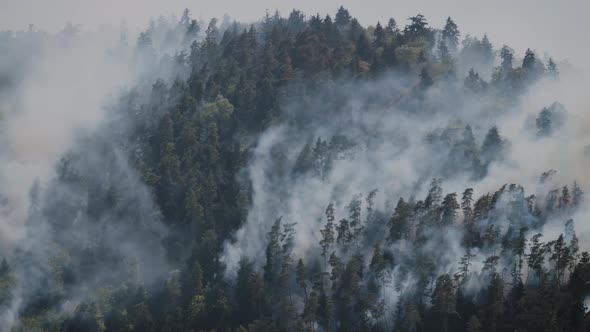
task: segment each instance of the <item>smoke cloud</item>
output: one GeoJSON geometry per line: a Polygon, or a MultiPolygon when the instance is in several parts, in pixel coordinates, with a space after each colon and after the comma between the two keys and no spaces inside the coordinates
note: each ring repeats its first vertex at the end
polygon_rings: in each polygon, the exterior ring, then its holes
{"type": "Polygon", "coordinates": [[[123,280],[130,284],[150,284],[165,277],[170,270],[162,242],[168,231],[153,200],[152,194],[129,159],[134,146],[129,144],[129,133],[135,126],[128,114],[119,108],[132,87],[136,102],[147,103],[153,82],[159,79],[166,83],[183,71],[173,57],[191,44],[198,36],[187,37],[177,18],[162,18],[151,26],[143,39],[124,28],[102,27],[96,30],[88,30],[69,24],[56,34],[39,31],[32,26],[26,31],[8,31],[0,33],[0,46],[4,55],[0,60],[0,135],[3,142],[0,152],[0,255],[20,263],[13,267],[18,283],[9,308],[3,308],[0,323],[2,330],[9,330],[14,326],[17,312],[26,310],[41,296],[67,299],[56,302],[54,315],[73,311],[79,303],[101,292],[110,291],[105,286],[119,283],[123,280]],[[74,266],[86,266],[84,271],[75,271],[74,266]],[[57,289],[59,294],[48,294],[57,289]]]}

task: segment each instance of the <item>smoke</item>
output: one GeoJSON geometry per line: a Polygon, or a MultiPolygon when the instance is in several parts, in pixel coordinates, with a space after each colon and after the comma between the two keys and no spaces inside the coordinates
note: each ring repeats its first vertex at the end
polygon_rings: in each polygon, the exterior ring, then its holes
{"type": "MultiPolygon", "coordinates": [[[[462,81],[469,64],[457,63],[459,80],[440,73],[440,67],[428,68],[438,76],[435,85],[425,90],[416,74],[389,73],[373,81],[345,80],[323,84],[307,99],[283,100],[283,120],[260,135],[246,173],[253,192],[247,221],[225,245],[222,260],[229,278],[235,276],[239,261],[246,256],[260,268],[264,263],[267,232],[278,218],[295,225],[293,257],[319,258],[320,229],[324,226],[326,205],[334,203],[337,220],[349,217],[351,207],[360,201],[362,222],[367,228],[358,251],[369,260],[374,243],[384,243],[398,264],[388,268],[392,280],[382,295],[390,308],[402,295],[421,286],[403,267],[425,259],[437,263],[431,274],[456,273],[460,258],[467,252],[461,243],[463,231],[453,228],[441,234],[431,231],[419,253],[414,252],[415,245],[407,240],[386,244],[385,225],[400,197],[413,203],[426,197],[431,177],[442,177],[444,194],[474,188],[476,197],[496,191],[504,184],[519,183],[531,194],[544,195],[548,190],[577,181],[586,192],[590,183],[585,171],[588,161],[587,111],[590,104],[583,90],[587,85],[587,76],[564,66],[559,80],[543,78],[515,98],[495,92],[468,92],[462,81]],[[501,156],[474,170],[452,148],[460,144],[467,126],[472,128],[477,147],[481,146],[490,127],[497,126],[506,144],[501,156]],[[557,101],[565,106],[564,124],[547,136],[538,136],[535,121],[541,110],[557,101]],[[540,174],[551,169],[558,171],[549,181],[539,183],[540,174]]],[[[15,268],[20,284],[9,307],[2,312],[0,325],[9,329],[14,323],[15,315],[45,288],[60,290],[61,303],[54,308],[56,314],[67,312],[99,289],[122,278],[136,284],[153,282],[170,270],[161,243],[167,231],[152,200],[151,194],[127,159],[134,146],[118,133],[133,127],[125,116],[113,115],[122,90],[134,85],[140,99],[147,99],[153,81],[158,77],[168,81],[187,72],[180,58],[196,36],[187,37],[185,28],[175,19],[162,18],[152,22],[146,34],[136,36],[123,29],[103,28],[92,32],[70,25],[56,35],[32,30],[2,33],[0,43],[6,56],[0,59],[0,199],[0,252],[21,262],[15,268]],[[89,268],[79,273],[70,268],[82,265],[71,252],[88,252],[89,268]]],[[[496,208],[497,214],[481,227],[494,226],[506,233],[512,203],[516,201],[514,192],[502,194],[496,208]]],[[[563,220],[553,220],[544,227],[547,238],[563,232],[563,220]]],[[[590,228],[579,222],[574,225],[584,247],[589,245],[590,228]]],[[[481,249],[473,263],[473,270],[483,270],[488,248],[481,249]]],[[[589,212],[586,207],[578,210],[573,219],[584,220],[589,212]]],[[[472,288],[481,288],[482,281],[473,277],[472,288]]],[[[524,215],[523,227],[530,220],[524,215]]]]}
{"type": "MultiPolygon", "coordinates": [[[[361,220],[368,225],[370,216],[369,208],[377,210],[382,224],[388,221],[400,196],[411,203],[426,198],[431,177],[442,177],[444,194],[456,192],[459,198],[465,188],[474,188],[474,199],[512,183],[522,186],[527,191],[520,194],[503,193],[496,207],[496,215],[480,228],[497,227],[503,236],[510,227],[528,227],[527,238],[542,231],[548,241],[563,233],[565,219],[553,220],[540,229],[532,223],[532,216],[521,215],[519,225],[512,224],[510,213],[525,213],[512,206],[531,193],[542,199],[548,191],[576,181],[585,192],[589,188],[587,147],[589,143],[587,117],[590,101],[583,90],[587,83],[587,75],[563,63],[560,79],[542,78],[514,98],[492,89],[485,93],[469,91],[462,83],[467,72],[458,72],[459,79],[439,77],[435,85],[425,92],[419,90],[419,77],[392,72],[374,81],[343,81],[322,85],[306,100],[283,100],[284,121],[262,133],[248,168],[253,197],[247,221],[225,245],[222,260],[226,266],[226,275],[231,279],[236,275],[239,261],[245,257],[260,267],[264,265],[268,231],[279,216],[286,223],[296,223],[292,256],[312,263],[319,255],[320,231],[326,223],[325,208],[333,202],[336,210],[336,221],[349,217],[349,202],[359,197],[363,201],[361,220]],[[460,144],[466,126],[471,126],[477,146],[482,145],[488,129],[496,125],[504,142],[503,155],[490,161],[480,174],[475,174],[453,147],[460,144]],[[540,137],[535,121],[544,107],[549,107],[556,102],[563,104],[561,127],[555,118],[552,134],[540,137]],[[558,171],[547,182],[539,183],[540,174],[550,170],[558,171]],[[372,208],[365,200],[370,192],[376,189],[377,194],[372,208]]],[[[412,274],[400,274],[405,262],[412,267],[417,266],[416,245],[386,242],[386,227],[366,231],[359,247],[361,254],[370,262],[374,242],[387,245],[397,264],[389,272],[393,280],[383,293],[388,307],[392,309],[400,295],[417,288],[412,274]]],[[[436,265],[433,276],[457,273],[459,260],[467,253],[462,244],[463,231],[453,228],[443,234],[432,232],[419,250],[432,258],[436,265]]],[[[482,271],[486,265],[485,259],[495,251],[492,247],[476,252],[471,271],[482,271]]],[[[588,250],[589,230],[583,222],[576,222],[575,229],[583,249],[588,250]]],[[[509,276],[511,263],[500,257],[498,271],[509,276]]],[[[471,290],[482,288],[485,273],[470,280],[471,290]]],[[[588,211],[582,207],[572,218],[585,221],[588,211]]],[[[337,248],[337,253],[346,257],[351,255],[337,248]]],[[[456,68],[470,68],[458,62],[456,68]]]]}
{"type": "Polygon", "coordinates": [[[0,149],[0,254],[10,259],[17,282],[10,305],[2,308],[0,325],[3,330],[10,330],[19,311],[26,310],[42,295],[59,300],[52,304],[53,314],[69,313],[82,301],[123,281],[131,285],[150,284],[161,278],[170,270],[162,243],[167,231],[149,190],[129,160],[133,148],[127,132],[134,127],[128,112],[134,109],[120,109],[132,85],[136,103],[147,103],[152,83],[158,79],[169,81],[186,70],[173,57],[199,37],[196,33],[186,34],[189,17],[185,15],[183,22],[173,18],[160,18],[139,39],[124,28],[105,27],[92,31],[68,24],[62,31],[53,34],[34,30],[0,32],[0,44],[4,55],[0,60],[0,136],[3,143],[0,149]]]}
{"type": "Polygon", "coordinates": [[[2,244],[5,251],[23,238],[22,226],[29,204],[28,195],[34,181],[45,181],[53,175],[53,164],[74,145],[76,132],[93,130],[102,118],[102,104],[108,94],[132,78],[124,63],[105,57],[105,49],[114,46],[111,36],[100,34],[68,35],[75,32],[67,29],[56,35],[48,35],[41,32],[30,31],[4,35],[3,44],[11,52],[2,67],[2,76],[15,83],[4,88],[11,97],[2,107],[2,139],[4,143],[1,150],[2,184],[2,196],[11,208],[2,223],[2,244]]]}

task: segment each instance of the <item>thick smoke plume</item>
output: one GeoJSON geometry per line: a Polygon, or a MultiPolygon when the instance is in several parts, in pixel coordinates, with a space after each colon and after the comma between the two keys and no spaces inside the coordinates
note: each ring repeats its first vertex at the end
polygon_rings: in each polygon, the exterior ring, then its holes
{"type": "Polygon", "coordinates": [[[0,133],[3,143],[0,152],[1,185],[0,252],[3,257],[22,263],[13,267],[17,282],[9,309],[3,307],[0,324],[4,332],[14,326],[16,313],[35,305],[35,299],[45,296],[66,298],[51,309],[55,315],[73,311],[79,303],[100,292],[100,287],[126,280],[132,284],[149,284],[165,276],[170,269],[162,245],[162,238],[168,233],[151,193],[128,158],[133,148],[126,132],[133,130],[134,125],[120,108],[120,102],[132,86],[136,100],[147,100],[153,83],[158,79],[168,82],[183,70],[173,58],[198,38],[197,32],[187,35],[186,28],[191,22],[186,11],[181,21],[173,17],[154,20],[147,31],[138,35],[123,28],[103,27],[92,32],[70,24],[57,34],[38,31],[31,25],[28,31],[8,31],[0,33],[0,40],[3,56],[0,60],[0,133]],[[81,264],[87,266],[87,271],[56,272],[71,269],[81,264]],[[77,253],[85,253],[83,261],[79,262],[77,253]],[[49,288],[59,290],[59,294],[51,294],[49,288]]]}
{"type": "Polygon", "coordinates": [[[504,184],[517,183],[527,188],[539,188],[539,176],[547,170],[556,170],[553,182],[567,184],[577,181],[585,190],[590,183],[585,169],[588,164],[587,146],[590,142],[587,132],[587,116],[590,102],[581,91],[585,85],[579,74],[562,73],[560,80],[547,79],[537,83],[514,105],[496,106],[491,96],[478,96],[474,98],[467,92],[449,89],[442,83],[428,92],[427,100],[437,111],[433,114],[412,106],[401,106],[399,101],[414,82],[392,73],[378,82],[339,85],[305,105],[293,104],[286,108],[293,114],[295,125],[282,125],[270,129],[260,138],[249,171],[254,193],[253,204],[247,223],[237,234],[237,245],[228,245],[226,258],[231,270],[242,256],[263,258],[266,235],[259,230],[269,228],[279,216],[297,223],[296,252],[303,254],[306,249],[319,243],[319,229],[326,205],[333,203],[344,208],[355,195],[368,193],[378,188],[379,208],[384,209],[388,200],[395,202],[401,196],[413,193],[418,197],[425,197],[430,178],[448,176],[449,149],[434,149],[427,142],[427,135],[447,128],[461,132],[466,124],[472,127],[477,141],[481,144],[488,129],[497,125],[502,136],[510,142],[510,149],[502,160],[491,163],[484,177],[474,180],[471,174],[453,174],[444,184],[445,191],[458,192],[471,187],[476,188],[475,196],[495,191],[504,184]],[[297,164],[306,143],[315,144],[317,139],[328,141],[339,135],[349,138],[355,144],[335,158],[321,176],[293,176],[291,172],[297,164]],[[534,122],[541,110],[556,101],[562,103],[567,111],[565,123],[552,136],[539,138],[534,122]],[[340,113],[338,117],[324,111],[337,108],[340,113]]]}

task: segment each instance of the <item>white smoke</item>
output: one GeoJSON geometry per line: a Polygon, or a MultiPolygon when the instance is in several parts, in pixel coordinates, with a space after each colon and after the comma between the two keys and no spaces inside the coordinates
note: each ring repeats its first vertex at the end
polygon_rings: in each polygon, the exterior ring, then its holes
{"type": "MultiPolygon", "coordinates": [[[[587,76],[565,67],[559,79],[545,78],[535,83],[514,104],[493,95],[478,95],[474,97],[464,91],[453,89],[453,82],[443,82],[428,91],[426,106],[409,106],[398,103],[416,81],[393,72],[377,82],[345,84],[337,84],[341,98],[335,112],[332,99],[322,97],[330,92],[320,91],[309,103],[285,106],[305,125],[282,125],[267,130],[261,137],[248,170],[253,189],[252,205],[247,221],[225,245],[222,261],[226,264],[228,278],[234,276],[240,259],[244,256],[261,267],[265,262],[266,234],[275,220],[280,217],[289,222],[297,222],[293,256],[314,260],[319,254],[320,229],[324,226],[326,205],[335,203],[337,220],[348,216],[347,205],[358,194],[366,196],[372,189],[378,189],[375,207],[391,216],[393,206],[399,197],[421,199],[425,197],[430,178],[444,176],[444,164],[448,157],[446,147],[438,151],[427,144],[425,139],[429,133],[446,128],[461,130],[467,124],[472,127],[479,146],[489,127],[498,126],[502,137],[511,143],[504,160],[492,163],[484,179],[474,180],[470,174],[453,174],[443,182],[444,193],[456,192],[459,196],[467,188],[474,188],[474,199],[489,192],[493,193],[505,184],[515,183],[523,186],[528,194],[545,195],[548,190],[577,182],[586,193],[590,187],[590,182],[586,170],[589,160],[584,150],[590,144],[587,116],[590,105],[590,99],[584,91],[587,76]],[[335,135],[345,135],[357,143],[353,157],[336,160],[325,178],[287,175],[296,164],[298,155],[307,140],[321,138],[328,141],[335,135]],[[567,112],[566,122],[549,137],[539,138],[534,127],[534,120],[542,109],[557,101],[564,105],[567,112]],[[539,185],[539,175],[551,169],[558,171],[548,184],[539,185]],[[436,112],[424,111],[427,107],[435,108],[436,112]]],[[[437,275],[444,273],[455,274],[460,258],[466,253],[461,244],[462,234],[450,232],[425,245],[441,255],[437,260],[437,275]]],[[[582,208],[574,216],[582,250],[589,250],[590,232],[584,221],[588,215],[588,208],[582,208]]],[[[546,224],[545,240],[555,239],[563,230],[564,220],[546,224]]],[[[477,251],[472,270],[481,272],[487,253],[477,251]]],[[[387,292],[386,302],[391,309],[401,292],[387,292]]],[[[482,287],[480,281],[473,279],[471,288],[482,287]]],[[[508,221],[504,218],[499,221],[505,231],[508,221]]],[[[393,282],[404,285],[408,280],[402,279],[393,282]]],[[[394,253],[408,254],[391,247],[394,253]]],[[[381,234],[376,237],[384,239],[387,234],[381,234]]]]}
{"type": "MultiPolygon", "coordinates": [[[[140,96],[147,96],[155,79],[168,80],[177,73],[171,58],[193,41],[186,38],[186,28],[175,19],[161,19],[148,30],[150,47],[136,48],[137,35],[124,29],[104,26],[96,30],[88,30],[68,24],[61,32],[53,34],[34,30],[0,33],[0,44],[7,57],[0,57],[0,138],[3,143],[0,149],[0,256],[11,258],[24,252],[32,252],[34,261],[26,266],[13,267],[18,280],[10,307],[2,310],[0,328],[9,330],[14,323],[16,313],[40,287],[39,280],[48,274],[55,253],[68,257],[67,251],[54,242],[59,236],[59,242],[79,249],[79,244],[91,244],[99,239],[129,260],[136,261],[140,276],[150,281],[162,275],[169,268],[158,236],[164,236],[167,231],[161,222],[151,194],[129,162],[127,153],[107,132],[113,114],[118,121],[126,117],[109,111],[131,85],[140,96]],[[91,219],[81,212],[72,220],[59,221],[60,229],[53,229],[55,222],[41,210],[56,204],[63,206],[63,210],[87,208],[90,193],[61,182],[56,171],[63,157],[69,154],[85,156],[69,160],[71,168],[79,167],[95,174],[97,182],[114,183],[118,192],[117,201],[104,212],[102,218],[122,218],[116,211],[134,207],[145,225],[137,225],[125,220],[107,220],[107,227],[102,227],[103,219],[95,226],[81,219],[91,219]],[[136,239],[142,234],[147,234],[142,240],[136,239]]],[[[127,273],[124,266],[115,271],[105,264],[104,269],[71,287],[66,307],[55,310],[67,310],[97,291],[96,287],[113,277],[127,273]]]]}

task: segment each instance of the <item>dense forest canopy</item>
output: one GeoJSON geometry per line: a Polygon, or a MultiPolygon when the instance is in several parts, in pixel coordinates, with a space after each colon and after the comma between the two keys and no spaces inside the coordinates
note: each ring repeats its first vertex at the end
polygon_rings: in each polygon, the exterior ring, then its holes
{"type": "Polygon", "coordinates": [[[255,24],[213,19],[208,22],[193,19],[187,9],[179,17],[159,17],[136,36],[124,30],[86,32],[70,24],[56,35],[36,30],[0,32],[0,136],[5,145],[0,151],[0,254],[0,330],[9,331],[589,331],[590,261],[585,190],[590,184],[586,175],[590,146],[580,76],[568,65],[528,49],[523,55],[485,36],[469,36],[450,16],[443,27],[432,27],[422,14],[364,27],[342,6],[334,15],[307,15],[295,9],[286,16],[270,12],[255,24]]]}

